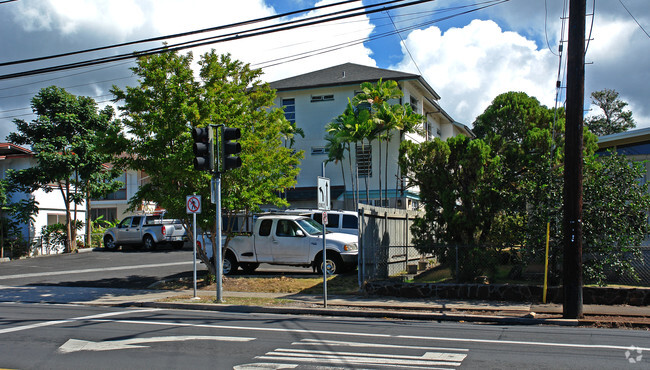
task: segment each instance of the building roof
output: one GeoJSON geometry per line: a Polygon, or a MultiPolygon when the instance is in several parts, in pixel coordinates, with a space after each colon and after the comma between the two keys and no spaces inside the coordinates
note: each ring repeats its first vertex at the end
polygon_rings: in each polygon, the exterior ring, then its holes
{"type": "Polygon", "coordinates": [[[25,155],[31,155],[34,153],[28,149],[19,146],[14,144],[8,143],[0,143],[0,158],[4,158],[8,156],[25,155]]]}
{"type": "Polygon", "coordinates": [[[366,66],[352,63],[343,64],[307,73],[272,82],[270,84],[271,88],[280,91],[298,90],[321,87],[334,86],[358,85],[364,82],[375,82],[380,79],[387,80],[403,81],[410,80],[417,80],[436,100],[441,98],[430,85],[419,75],[392,70],[366,66]]]}
{"type": "Polygon", "coordinates": [[[642,129],[632,130],[610,135],[600,136],[598,139],[598,143],[599,149],[608,148],[618,146],[623,146],[633,144],[637,144],[645,142],[650,142],[650,128],[644,128],[642,129]]]}

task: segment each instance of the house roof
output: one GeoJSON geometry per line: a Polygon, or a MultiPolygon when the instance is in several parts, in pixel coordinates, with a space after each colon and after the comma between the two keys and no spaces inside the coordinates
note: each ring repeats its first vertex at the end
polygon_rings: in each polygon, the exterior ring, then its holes
{"type": "Polygon", "coordinates": [[[307,73],[272,82],[270,84],[271,88],[280,91],[300,90],[302,89],[332,86],[358,85],[364,82],[377,82],[379,79],[400,81],[417,80],[436,100],[441,98],[430,85],[419,75],[392,70],[366,66],[352,63],[343,64],[307,73]]]}
{"type": "Polygon", "coordinates": [[[0,143],[0,157],[5,158],[6,156],[25,155],[31,155],[34,153],[28,149],[9,143],[0,143]]]}

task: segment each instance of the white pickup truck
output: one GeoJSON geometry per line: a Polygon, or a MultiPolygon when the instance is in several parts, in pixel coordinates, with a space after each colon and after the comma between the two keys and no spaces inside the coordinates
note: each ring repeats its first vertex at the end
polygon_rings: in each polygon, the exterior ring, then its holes
{"type": "Polygon", "coordinates": [[[108,250],[115,251],[121,246],[129,245],[135,248],[139,248],[143,246],[147,249],[154,249],[161,244],[168,244],[177,249],[183,249],[184,242],[188,240],[186,231],[180,220],[164,219],[162,214],[154,214],[150,215],[137,215],[124,218],[116,227],[105,230],[103,238],[104,247],[108,250]]]}
{"type": "MultiPolygon", "coordinates": [[[[284,215],[265,215],[256,218],[252,232],[248,235],[237,235],[230,240],[223,250],[223,271],[225,275],[234,274],[240,266],[247,273],[253,272],[261,263],[295,266],[315,267],[320,274],[323,268],[322,257],[323,246],[322,233],[322,226],[312,219],[304,216],[282,214],[284,215]]],[[[329,273],[340,273],[357,266],[358,242],[358,237],[354,235],[328,232],[326,236],[326,268],[329,273]]],[[[212,259],[212,248],[208,238],[204,238],[203,248],[210,259],[212,259]]]]}

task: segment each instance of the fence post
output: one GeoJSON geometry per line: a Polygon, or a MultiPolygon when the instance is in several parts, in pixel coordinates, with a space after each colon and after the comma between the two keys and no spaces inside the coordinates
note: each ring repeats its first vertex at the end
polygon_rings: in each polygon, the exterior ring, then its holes
{"type": "Polygon", "coordinates": [[[457,244],[455,246],[456,254],[455,258],[456,268],[456,283],[458,284],[460,283],[459,276],[459,248],[457,244]]]}

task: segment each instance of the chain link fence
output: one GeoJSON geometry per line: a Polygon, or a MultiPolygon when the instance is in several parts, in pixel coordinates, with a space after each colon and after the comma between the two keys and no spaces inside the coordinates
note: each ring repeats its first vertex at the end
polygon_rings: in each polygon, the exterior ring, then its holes
{"type": "Polygon", "coordinates": [[[395,276],[404,275],[417,271],[418,267],[422,268],[427,262],[427,256],[419,253],[413,246],[410,229],[416,216],[424,216],[423,212],[378,207],[367,205],[360,205],[359,212],[359,228],[360,232],[359,243],[359,281],[364,281],[376,279],[384,279],[395,276]]]}

